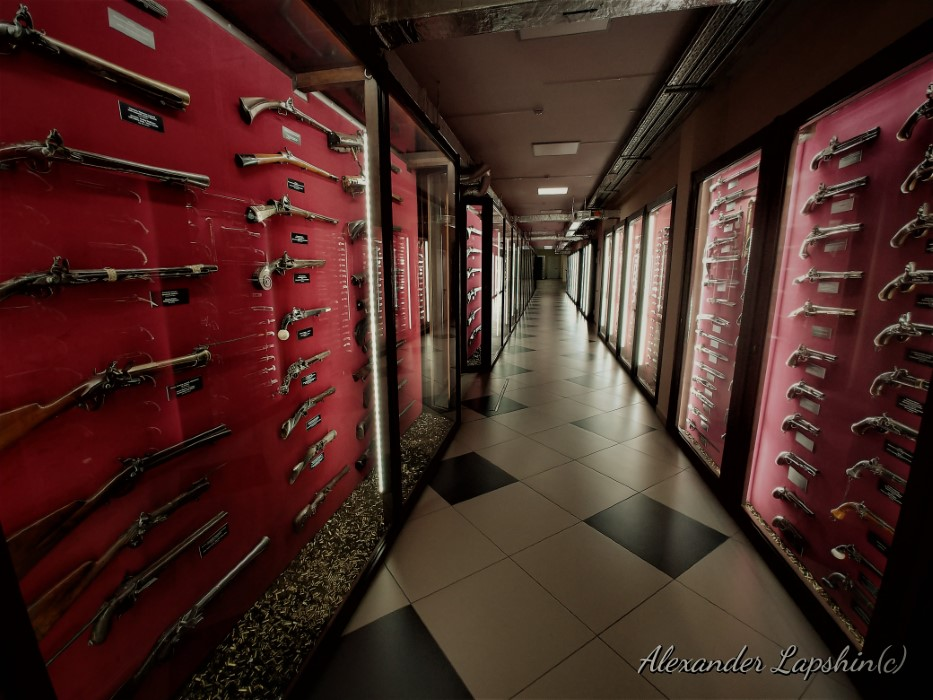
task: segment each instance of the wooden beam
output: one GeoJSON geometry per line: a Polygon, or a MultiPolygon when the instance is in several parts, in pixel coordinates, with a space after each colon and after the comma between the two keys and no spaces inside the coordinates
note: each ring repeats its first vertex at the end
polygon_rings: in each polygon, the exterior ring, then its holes
{"type": "Polygon", "coordinates": [[[295,89],[306,92],[324,89],[330,87],[339,87],[353,84],[364,80],[364,68],[360,66],[349,67],[307,72],[297,74],[295,80],[295,89]]]}

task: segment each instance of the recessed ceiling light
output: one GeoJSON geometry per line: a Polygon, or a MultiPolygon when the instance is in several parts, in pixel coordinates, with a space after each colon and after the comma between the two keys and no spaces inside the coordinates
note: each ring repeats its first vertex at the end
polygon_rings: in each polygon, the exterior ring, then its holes
{"type": "Polygon", "coordinates": [[[572,155],[577,153],[580,143],[579,141],[574,141],[570,142],[532,143],[534,156],[547,156],[572,155]]]}
{"type": "Polygon", "coordinates": [[[538,187],[537,189],[538,195],[564,195],[568,193],[568,186],[559,187],[555,186],[556,187],[538,187]]]}

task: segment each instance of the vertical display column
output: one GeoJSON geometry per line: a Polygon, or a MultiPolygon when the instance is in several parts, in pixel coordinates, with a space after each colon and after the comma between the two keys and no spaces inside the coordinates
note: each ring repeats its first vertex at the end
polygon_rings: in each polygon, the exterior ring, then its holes
{"type": "Polygon", "coordinates": [[[929,121],[933,64],[930,59],[825,112],[800,128],[791,159],[791,179],[787,193],[782,258],[777,271],[771,333],[745,506],[806,579],[849,637],[859,646],[870,629],[876,596],[883,584],[887,558],[912,470],[928,466],[913,464],[933,363],[933,248],[928,237],[933,225],[929,211],[933,196],[933,121],[929,121]]]}
{"type": "Polygon", "coordinates": [[[601,282],[600,293],[598,333],[605,338],[607,333],[609,313],[609,308],[612,303],[610,293],[610,275],[613,246],[613,232],[608,232],[605,237],[603,246],[601,282]]]}
{"type": "Polygon", "coordinates": [[[714,473],[719,475],[726,437],[726,430],[747,280],[748,263],[753,237],[752,228],[761,153],[757,151],[718,171],[704,180],[699,189],[695,240],[697,245],[693,259],[690,298],[687,314],[688,334],[685,350],[679,406],[678,429],[689,445],[714,473]]]}
{"type": "Polygon", "coordinates": [[[625,274],[623,280],[623,294],[620,306],[619,349],[619,355],[625,365],[631,368],[633,363],[634,355],[634,345],[636,322],[636,312],[639,296],[638,287],[641,264],[641,251],[643,218],[639,215],[626,222],[625,274]]]}
{"type": "Polygon", "coordinates": [[[667,201],[649,211],[645,244],[647,256],[641,291],[642,299],[639,323],[638,351],[636,357],[637,377],[653,398],[656,394],[660,359],[661,334],[663,326],[669,258],[671,221],[673,202],[667,201]]]}
{"type": "Polygon", "coordinates": [[[625,239],[625,225],[617,227],[614,233],[614,244],[611,258],[610,291],[608,298],[609,308],[608,331],[607,343],[614,352],[618,348],[619,320],[621,304],[620,295],[622,287],[622,279],[623,255],[625,239]]]}
{"type": "Polygon", "coordinates": [[[466,309],[464,341],[466,350],[465,355],[467,367],[477,367],[481,365],[482,331],[481,309],[482,305],[482,224],[480,211],[469,204],[466,208],[466,228],[468,236],[466,254],[466,309]]]}

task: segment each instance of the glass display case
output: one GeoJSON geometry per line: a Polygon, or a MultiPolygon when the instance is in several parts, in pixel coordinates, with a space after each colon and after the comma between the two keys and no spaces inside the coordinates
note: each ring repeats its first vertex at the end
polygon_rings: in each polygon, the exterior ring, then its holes
{"type": "Polygon", "coordinates": [[[601,278],[599,308],[598,333],[601,337],[606,338],[610,313],[610,309],[614,304],[610,292],[611,283],[610,281],[613,253],[613,232],[609,232],[603,239],[603,243],[601,259],[601,278]]]}
{"type": "Polygon", "coordinates": [[[625,242],[625,224],[616,226],[612,233],[613,239],[613,246],[611,260],[608,329],[607,344],[613,352],[618,352],[619,325],[620,311],[622,304],[620,297],[622,288],[622,278],[625,242]]]}
{"type": "Polygon", "coordinates": [[[483,256],[483,239],[482,214],[480,206],[470,204],[465,206],[467,238],[465,276],[466,280],[465,291],[465,330],[464,337],[465,351],[464,355],[466,368],[479,368],[482,364],[482,311],[483,300],[482,296],[483,276],[482,272],[483,256]]]}
{"type": "Polygon", "coordinates": [[[647,226],[643,241],[645,264],[642,278],[637,340],[638,346],[635,358],[636,377],[652,398],[656,396],[659,370],[661,346],[670,256],[670,237],[673,200],[669,200],[648,209],[647,226]]]}
{"type": "Polygon", "coordinates": [[[640,298],[639,287],[641,260],[643,217],[641,212],[626,220],[625,229],[625,248],[624,271],[619,317],[618,348],[619,356],[625,366],[629,369],[633,368],[636,330],[636,314],[640,298]]]}
{"type": "Polygon", "coordinates": [[[755,151],[719,169],[701,181],[698,190],[691,280],[686,317],[687,328],[679,402],[678,429],[690,447],[715,474],[719,476],[726,439],[726,424],[729,412],[746,290],[749,258],[753,239],[753,225],[761,156],[760,151],[755,151]]]}
{"type": "Polygon", "coordinates": [[[930,466],[913,462],[919,444],[931,436],[919,433],[933,362],[933,308],[929,206],[933,123],[928,118],[933,61],[928,59],[817,115],[799,129],[791,154],[779,257],[774,274],[771,322],[746,489],[745,509],[858,649],[871,633],[876,600],[883,592],[892,540],[898,529],[902,502],[913,482],[911,472],[930,466]]]}
{"type": "Polygon", "coordinates": [[[491,356],[490,361],[494,363],[507,337],[503,331],[505,300],[507,289],[505,285],[506,267],[506,245],[504,233],[505,219],[503,212],[497,202],[492,203],[491,251],[490,261],[491,273],[490,316],[489,325],[490,349],[491,356]]]}

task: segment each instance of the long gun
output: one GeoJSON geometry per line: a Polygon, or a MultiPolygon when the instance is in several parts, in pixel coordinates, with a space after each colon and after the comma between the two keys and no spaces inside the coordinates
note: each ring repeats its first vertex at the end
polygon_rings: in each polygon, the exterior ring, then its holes
{"type": "Polygon", "coordinates": [[[863,224],[858,223],[833,226],[831,227],[814,227],[803,240],[799,253],[800,259],[807,259],[809,256],[809,247],[814,243],[824,239],[842,234],[860,231],[863,229],[863,224]]]}
{"type": "Polygon", "coordinates": [[[721,176],[710,185],[709,190],[711,194],[720,186],[728,182],[732,182],[737,180],[741,177],[755,171],[759,168],[759,164],[757,162],[728,176],[721,176]]]}
{"type": "Polygon", "coordinates": [[[330,387],[319,395],[308,399],[301,404],[292,417],[283,423],[280,431],[280,435],[283,440],[287,439],[302,418],[316,405],[332,394],[336,391],[334,387],[330,387]]]}
{"type": "Polygon", "coordinates": [[[32,172],[48,172],[53,161],[61,161],[88,167],[144,176],[166,183],[189,185],[206,188],[210,185],[210,178],[205,175],[161,168],[87,151],[65,147],[61,136],[57,129],[52,129],[44,141],[30,141],[20,142],[0,147],[0,169],[10,169],[22,160],[32,172]]]}
{"type": "Polygon", "coordinates": [[[46,663],[47,667],[91,626],[88,645],[102,644],[108,636],[115,618],[122,615],[135,605],[141,593],[157,581],[162,571],[226,516],[227,512],[221,511],[209,521],[141,571],[135,574],[128,573],[121,584],[101,606],[92,618],[64,645],[46,663]]]}
{"type": "Polygon", "coordinates": [[[94,494],[86,499],[73,501],[13,534],[6,541],[18,578],[22,578],[26,573],[93,512],[111,500],[130,493],[145,473],[196,448],[208,445],[232,433],[226,425],[221,424],[172,446],[141,457],[120,459],[124,468],[94,494]]]}
{"type": "Polygon", "coordinates": [[[899,248],[903,246],[908,237],[919,238],[926,236],[929,231],[933,229],[933,214],[929,213],[927,204],[923,202],[917,213],[917,217],[901,227],[894,235],[890,242],[891,247],[899,248]]]}
{"type": "Polygon", "coordinates": [[[836,135],[832,136],[827,147],[818,152],[811,161],[810,166],[810,171],[816,171],[822,163],[828,162],[836,155],[873,140],[880,134],[880,127],[874,127],[861,134],[840,142],[836,135]]]}
{"type": "Polygon", "coordinates": [[[930,382],[919,377],[912,376],[907,370],[899,368],[895,366],[891,371],[883,372],[874,379],[870,387],[870,394],[873,396],[880,396],[885,386],[892,385],[898,385],[928,391],[930,386],[930,382]]]}
{"type": "Polygon", "coordinates": [[[906,141],[911,137],[913,129],[917,122],[922,118],[933,119],[933,83],[930,83],[926,90],[926,100],[919,105],[907,118],[902,126],[896,134],[897,141],[906,141]]]}
{"type": "Polygon", "coordinates": [[[133,697],[145,675],[158,663],[165,660],[180,641],[204,619],[203,612],[207,605],[229,585],[233,579],[267,547],[271,539],[265,535],[254,548],[193,605],[190,609],[183,614],[167,629],[163,632],[142,664],[130,679],[112,696],[111,700],[128,700],[133,697]]]}
{"type": "Polygon", "coordinates": [[[245,167],[257,165],[271,165],[275,164],[290,165],[332,181],[339,181],[338,177],[293,155],[287,148],[279,152],[268,154],[251,154],[239,153],[234,156],[235,163],[239,167],[245,167]]]}
{"type": "Polygon", "coordinates": [[[247,221],[254,223],[261,223],[273,216],[297,216],[309,220],[337,224],[338,220],[334,218],[312,212],[292,205],[286,194],[279,200],[271,199],[264,205],[252,205],[247,208],[246,214],[247,221]]]}
{"type": "Polygon", "coordinates": [[[140,280],[188,278],[199,278],[218,271],[217,265],[197,264],[175,267],[127,269],[103,268],[99,269],[71,270],[68,259],[56,255],[49,270],[20,275],[0,283],[0,302],[15,294],[39,296],[47,296],[53,293],[57,287],[68,285],[73,286],[101,282],[114,282],[132,280],[140,280]]]}
{"type": "Polygon", "coordinates": [[[926,150],[923,159],[908,175],[900,187],[900,191],[904,194],[912,193],[918,183],[930,181],[933,177],[933,144],[930,144],[926,150]]]}
{"type": "Polygon", "coordinates": [[[96,560],[84,562],[29,606],[28,611],[37,639],[41,640],[72,604],[110,562],[126,547],[136,548],[141,544],[146,534],[154,527],[163,522],[180,507],[198,498],[210,485],[206,477],[196,482],[186,491],[154,511],[141,513],[128,529],[96,560]]]}
{"type": "Polygon", "coordinates": [[[297,269],[303,269],[323,267],[327,261],[319,259],[293,259],[284,251],[282,257],[272,261],[268,261],[263,265],[255,270],[252,279],[254,286],[260,290],[267,291],[272,288],[273,280],[273,273],[283,276],[288,270],[297,269]]]}
{"type": "Polygon", "coordinates": [[[7,54],[23,46],[71,63],[87,70],[109,82],[127,87],[160,104],[171,108],[183,110],[190,104],[190,94],[184,90],[134,72],[87,52],[48,36],[44,31],[34,29],[33,19],[25,5],[21,3],[11,23],[0,23],[0,46],[4,47],[2,53],[7,54]]]}
{"type": "Polygon", "coordinates": [[[901,342],[905,342],[911,338],[933,334],[933,325],[929,324],[915,323],[911,321],[911,314],[908,312],[899,317],[897,323],[890,325],[882,330],[874,339],[875,346],[879,348],[888,345],[892,338],[896,339],[901,342]]]}
{"type": "Polygon", "coordinates": [[[837,280],[862,279],[863,275],[863,271],[820,271],[815,268],[810,268],[806,274],[797,277],[793,281],[794,284],[800,284],[806,282],[820,282],[826,280],[837,280]]]}
{"type": "Polygon", "coordinates": [[[851,191],[857,188],[868,185],[869,181],[868,175],[862,177],[834,185],[819,184],[817,191],[808,198],[801,209],[801,214],[808,214],[829,198],[836,195],[851,191]]]}
{"type": "Polygon", "coordinates": [[[70,408],[80,406],[88,410],[97,410],[103,403],[107,395],[114,390],[137,385],[151,379],[154,372],[170,368],[187,369],[204,366],[212,358],[210,353],[205,347],[198,347],[190,354],[166,360],[151,362],[119,369],[115,360],[104,371],[97,373],[62,396],[47,404],[32,403],[0,414],[0,450],[8,447],[38,426],[70,408]]]}
{"type": "Polygon", "coordinates": [[[335,133],[329,128],[295,107],[293,97],[288,97],[285,101],[259,97],[240,97],[239,102],[240,115],[247,124],[251,124],[260,113],[273,110],[280,115],[293,117],[299,121],[312,127],[325,134],[335,133]]]}
{"type": "Polygon", "coordinates": [[[289,484],[294,484],[297,479],[304,471],[313,467],[310,466],[322,451],[325,446],[334,440],[337,436],[337,430],[331,430],[319,440],[310,446],[305,455],[299,463],[292,468],[289,475],[289,484]]]}
{"type": "Polygon", "coordinates": [[[303,371],[326,358],[332,353],[329,349],[308,358],[300,358],[291,364],[287,369],[279,388],[279,393],[283,395],[287,395],[292,381],[298,378],[303,371]]]}
{"type": "Polygon", "coordinates": [[[349,471],[350,467],[346,464],[338,474],[329,481],[316,493],[314,498],[310,503],[303,507],[295,517],[293,521],[293,528],[296,532],[300,532],[311,517],[316,514],[321,503],[325,500],[326,496],[349,471]]]}
{"type": "Polygon", "coordinates": [[[878,294],[878,298],[883,301],[893,299],[895,292],[908,293],[914,290],[918,284],[933,284],[933,270],[917,270],[914,262],[910,260],[905,267],[905,271],[886,284],[878,294]]]}

